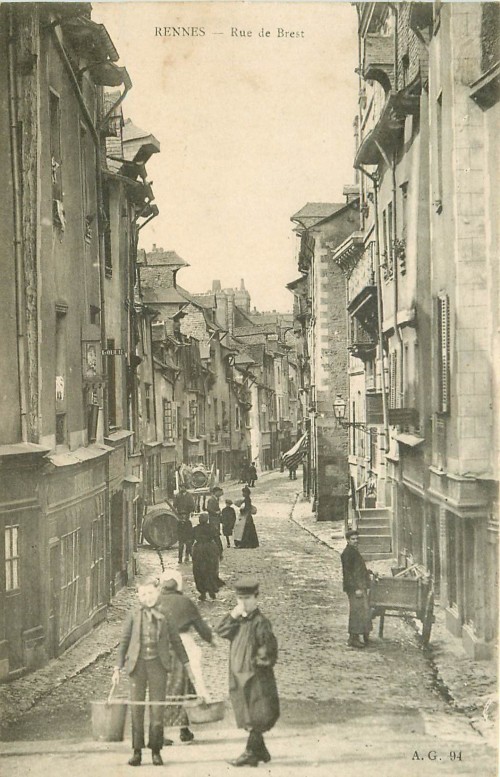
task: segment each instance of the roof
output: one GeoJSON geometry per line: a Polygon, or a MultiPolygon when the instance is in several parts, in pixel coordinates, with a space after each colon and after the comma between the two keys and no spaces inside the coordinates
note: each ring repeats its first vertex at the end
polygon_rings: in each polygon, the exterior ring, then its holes
{"type": "Polygon", "coordinates": [[[237,327],[235,328],[234,333],[236,337],[245,337],[251,335],[257,335],[276,334],[277,332],[276,322],[272,322],[265,324],[256,324],[237,327]]]}
{"type": "Polygon", "coordinates": [[[133,161],[140,164],[148,161],[152,154],[160,151],[160,143],[153,134],[134,125],[130,118],[124,121],[122,132],[124,158],[128,161],[133,161]]]}
{"type": "Polygon", "coordinates": [[[141,288],[143,300],[146,304],[150,303],[171,304],[186,304],[187,300],[180,294],[176,288],[172,287],[166,288],[162,287],[158,288],[150,288],[143,286],[141,288]]]}
{"type": "Polygon", "coordinates": [[[191,295],[193,299],[195,299],[198,304],[206,308],[211,309],[215,307],[216,303],[215,297],[212,293],[209,292],[205,293],[198,293],[191,295]]]}
{"type": "Polygon", "coordinates": [[[190,266],[189,263],[182,258],[174,251],[165,251],[162,249],[154,249],[150,252],[145,252],[146,259],[145,266],[149,266],[162,265],[160,266],[183,267],[190,266]]]}
{"type": "Polygon", "coordinates": [[[300,222],[300,225],[308,228],[319,222],[324,220],[345,207],[346,203],[308,203],[290,218],[291,220],[300,222]]]}

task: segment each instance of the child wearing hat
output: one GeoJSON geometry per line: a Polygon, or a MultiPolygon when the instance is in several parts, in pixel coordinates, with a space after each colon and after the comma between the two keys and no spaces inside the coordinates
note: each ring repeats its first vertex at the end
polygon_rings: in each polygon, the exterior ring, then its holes
{"type": "Polygon", "coordinates": [[[229,690],[238,728],[245,728],[250,733],[245,750],[236,760],[230,762],[235,766],[257,766],[259,762],[269,762],[271,758],[263,739],[263,733],[270,730],[278,720],[280,712],[278,693],[273,668],[277,659],[278,647],[270,621],[263,615],[258,606],[259,583],[253,578],[242,578],[235,585],[237,603],[233,610],[222,619],[216,630],[220,636],[230,641],[229,668],[229,690]]]}
{"type": "Polygon", "coordinates": [[[233,502],[229,499],[225,499],[225,506],[221,512],[221,521],[223,534],[226,538],[227,548],[231,547],[229,536],[232,536],[234,527],[236,520],[236,514],[234,509],[232,506],[233,502]]]}

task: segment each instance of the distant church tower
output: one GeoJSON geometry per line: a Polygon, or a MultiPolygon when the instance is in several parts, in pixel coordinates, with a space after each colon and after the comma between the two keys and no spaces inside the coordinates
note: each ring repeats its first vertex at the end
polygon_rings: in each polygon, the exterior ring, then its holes
{"type": "Polygon", "coordinates": [[[250,314],[250,304],[251,300],[249,292],[245,288],[244,280],[241,278],[240,289],[235,290],[234,297],[234,301],[237,306],[242,309],[245,313],[250,314]]]}

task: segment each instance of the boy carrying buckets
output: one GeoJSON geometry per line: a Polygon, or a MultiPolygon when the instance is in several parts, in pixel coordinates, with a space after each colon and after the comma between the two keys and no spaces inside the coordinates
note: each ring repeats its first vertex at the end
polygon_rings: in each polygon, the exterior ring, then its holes
{"type": "MultiPolygon", "coordinates": [[[[129,612],[125,622],[121,641],[118,649],[117,664],[114,669],[112,681],[116,686],[120,681],[120,673],[126,663],[130,681],[130,701],[145,702],[146,688],[149,687],[149,701],[154,702],[165,702],[167,675],[171,666],[170,650],[172,649],[184,665],[190,680],[194,685],[194,678],[185,649],[177,629],[162,611],[156,607],[160,592],[157,580],[152,578],[138,584],[138,595],[139,605],[129,612]]],[[[163,764],[160,752],[163,745],[163,729],[164,707],[160,704],[150,705],[150,718],[148,747],[152,750],[152,764],[159,766],[163,764]]],[[[144,731],[144,704],[131,705],[133,755],[128,762],[130,766],[140,766],[142,758],[142,750],[145,746],[144,731]]]]}

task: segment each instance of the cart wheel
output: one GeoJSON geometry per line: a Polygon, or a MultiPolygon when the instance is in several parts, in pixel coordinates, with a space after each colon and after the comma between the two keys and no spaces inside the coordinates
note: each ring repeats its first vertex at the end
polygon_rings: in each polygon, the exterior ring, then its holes
{"type": "Polygon", "coordinates": [[[432,625],[434,621],[434,596],[432,592],[429,592],[426,603],[425,607],[424,614],[422,621],[422,643],[425,647],[429,643],[432,625]]]}

